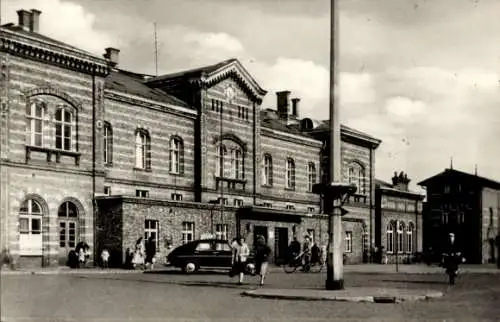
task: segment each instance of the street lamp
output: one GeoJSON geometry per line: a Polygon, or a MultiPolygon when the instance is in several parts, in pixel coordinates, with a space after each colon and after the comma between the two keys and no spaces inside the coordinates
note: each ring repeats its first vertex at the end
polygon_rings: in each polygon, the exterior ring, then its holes
{"type": "Polygon", "coordinates": [[[331,0],[331,10],[330,51],[330,92],[329,111],[330,117],[329,128],[330,132],[329,147],[329,184],[317,186],[316,190],[323,195],[324,202],[333,202],[332,207],[325,207],[328,211],[329,218],[328,231],[327,277],[325,287],[328,290],[338,290],[343,289],[343,252],[341,248],[342,242],[342,222],[341,217],[348,212],[342,208],[343,204],[351,194],[355,193],[356,187],[349,184],[341,183],[342,178],[341,171],[341,134],[339,117],[338,94],[334,92],[338,89],[338,77],[337,73],[338,59],[338,13],[336,0],[331,0]]]}

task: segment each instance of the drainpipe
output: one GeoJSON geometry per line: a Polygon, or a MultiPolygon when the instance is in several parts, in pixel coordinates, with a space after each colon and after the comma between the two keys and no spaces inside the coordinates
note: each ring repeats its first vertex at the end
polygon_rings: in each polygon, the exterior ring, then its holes
{"type": "Polygon", "coordinates": [[[372,254],[373,244],[372,246],[373,233],[374,219],[373,221],[374,216],[373,211],[374,213],[374,207],[373,200],[375,197],[374,191],[373,176],[373,147],[371,147],[370,150],[369,158],[370,166],[370,206],[369,204],[370,212],[370,221],[369,242],[369,249],[368,251],[370,256],[370,262],[373,262],[372,254]]]}
{"type": "Polygon", "coordinates": [[[256,126],[257,116],[256,105],[254,101],[253,103],[253,205],[256,205],[257,198],[256,194],[257,186],[257,180],[260,178],[257,178],[257,162],[256,147],[257,149],[256,142],[257,130],[256,126]]]}
{"type": "Polygon", "coordinates": [[[96,186],[96,82],[95,69],[92,75],[92,202],[93,224],[93,259],[94,267],[96,264],[96,254],[97,256],[96,247],[96,243],[97,239],[96,234],[96,214],[97,208],[95,200],[96,186]]]}

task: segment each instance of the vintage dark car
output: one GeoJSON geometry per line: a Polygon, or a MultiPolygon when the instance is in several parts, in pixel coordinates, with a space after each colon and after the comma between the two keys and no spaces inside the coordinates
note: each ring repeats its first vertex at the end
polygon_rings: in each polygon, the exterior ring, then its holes
{"type": "MultiPolygon", "coordinates": [[[[192,273],[201,268],[231,269],[232,252],[231,245],[227,240],[209,239],[203,239],[201,240],[197,240],[187,243],[176,248],[167,255],[167,265],[180,268],[186,273],[192,273]]],[[[248,273],[252,274],[254,270],[252,253],[248,260],[247,269],[248,273]]]]}

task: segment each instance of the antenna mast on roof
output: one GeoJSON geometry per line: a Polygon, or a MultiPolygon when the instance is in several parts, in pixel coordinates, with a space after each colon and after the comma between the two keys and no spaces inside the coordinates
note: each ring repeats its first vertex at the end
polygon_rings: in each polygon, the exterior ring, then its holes
{"type": "Polygon", "coordinates": [[[477,164],[475,164],[475,175],[477,176],[478,175],[477,168],[477,164]]]}
{"type": "Polygon", "coordinates": [[[451,157],[450,160],[450,169],[453,169],[453,157],[451,157]]]}
{"type": "Polygon", "coordinates": [[[155,60],[156,76],[158,76],[158,54],[157,37],[157,33],[156,22],[154,22],[154,35],[155,53],[155,60]]]}

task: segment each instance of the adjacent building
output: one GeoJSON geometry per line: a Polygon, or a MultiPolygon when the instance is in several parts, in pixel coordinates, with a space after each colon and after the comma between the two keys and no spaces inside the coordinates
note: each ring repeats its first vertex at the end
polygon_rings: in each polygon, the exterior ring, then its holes
{"type": "MultiPolygon", "coordinates": [[[[251,245],[256,234],[264,234],[273,250],[273,261],[279,262],[293,237],[311,236],[318,244],[325,245],[327,240],[327,217],[323,214],[321,197],[312,192],[312,186],[324,178],[328,155],[328,122],[299,117],[301,101],[288,91],[277,92],[276,109],[265,109],[261,106],[266,90],[262,89],[237,59],[231,59],[209,66],[156,77],[119,69],[119,49],[107,48],[103,58],[44,36],[39,31],[40,10],[19,10],[19,24],[2,25],[0,31],[1,89],[1,185],[0,189],[1,223],[1,248],[9,250],[19,265],[55,265],[64,263],[70,250],[81,240],[89,244],[95,256],[105,247],[110,250],[113,264],[120,266],[127,248],[132,248],[140,237],[154,237],[161,258],[178,245],[209,234],[228,239],[242,233],[251,245]]],[[[348,263],[361,262],[375,239],[374,192],[374,170],[375,150],[382,141],[342,125],[342,169],[344,181],[354,183],[359,188],[346,207],[350,212],[344,219],[344,248],[348,263]]]]}
{"type": "MultiPolygon", "coordinates": [[[[384,253],[389,263],[395,262],[397,260],[401,263],[411,263],[416,253],[422,252],[423,221],[422,216],[423,203],[424,195],[409,190],[408,186],[411,181],[405,172],[395,173],[392,179],[392,184],[380,180],[376,180],[376,184],[375,197],[376,201],[375,220],[375,229],[377,233],[375,240],[375,246],[384,253]]],[[[377,261],[381,260],[380,256],[377,261]]]]}
{"type": "Polygon", "coordinates": [[[450,168],[423,181],[418,184],[427,188],[427,203],[423,217],[424,246],[426,250],[430,249],[439,255],[446,250],[442,247],[446,244],[449,233],[454,233],[457,245],[464,255],[468,263],[487,263],[495,261],[495,239],[500,233],[500,182],[472,174],[467,173],[450,168]]]}

